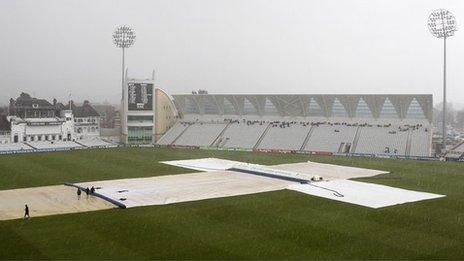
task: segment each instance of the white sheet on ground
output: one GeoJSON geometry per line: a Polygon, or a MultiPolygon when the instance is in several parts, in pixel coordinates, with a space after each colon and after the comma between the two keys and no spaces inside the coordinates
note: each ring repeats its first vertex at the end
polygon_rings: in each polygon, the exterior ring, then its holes
{"type": "Polygon", "coordinates": [[[292,175],[291,171],[295,177],[309,179],[316,175],[323,177],[326,180],[355,178],[376,176],[377,175],[390,173],[386,171],[352,167],[329,164],[319,163],[307,161],[307,162],[284,164],[269,166],[260,165],[220,159],[216,158],[205,158],[201,159],[180,160],[174,161],[163,161],[162,163],[179,167],[201,171],[211,171],[226,170],[236,166],[244,166],[255,167],[265,169],[270,169],[290,172],[286,174],[292,175]]]}
{"type": "Polygon", "coordinates": [[[390,172],[384,171],[351,167],[311,162],[294,163],[268,166],[238,162],[213,158],[206,158],[204,159],[199,159],[172,161],[167,161],[162,163],[181,167],[203,171],[226,170],[234,166],[240,169],[244,169],[271,174],[275,176],[290,177],[309,180],[315,175],[323,177],[325,181],[307,184],[290,183],[287,189],[301,192],[312,195],[340,201],[364,206],[374,208],[379,208],[383,207],[435,198],[444,197],[443,195],[419,192],[391,187],[387,186],[347,180],[351,178],[370,177],[390,172]],[[344,196],[337,195],[336,190],[337,191],[344,196]]]}
{"type": "Polygon", "coordinates": [[[282,170],[298,172],[304,175],[312,176],[317,175],[322,177],[326,180],[343,179],[357,178],[366,177],[370,177],[382,174],[388,174],[388,171],[377,170],[362,168],[343,166],[338,165],[313,162],[308,161],[308,162],[297,163],[283,164],[271,166],[273,168],[282,170]]]}
{"type": "Polygon", "coordinates": [[[293,184],[287,187],[287,189],[296,191],[311,195],[349,203],[374,208],[378,208],[401,204],[409,202],[413,202],[443,197],[444,195],[413,191],[381,185],[347,180],[332,180],[334,181],[317,182],[309,184],[293,184]]]}
{"type": "Polygon", "coordinates": [[[217,171],[226,170],[232,167],[234,165],[242,162],[221,159],[215,158],[203,158],[201,159],[180,160],[174,161],[162,161],[161,163],[179,167],[201,171],[217,171]]]}
{"type": "Polygon", "coordinates": [[[81,183],[77,185],[85,187],[89,187],[93,186],[97,188],[97,192],[120,202],[128,207],[144,206],[151,205],[159,205],[224,197],[243,195],[271,191],[282,190],[292,183],[288,181],[228,171],[218,171],[214,172],[207,172],[187,174],[160,176],[156,177],[114,180],[100,181],[81,183]]]}

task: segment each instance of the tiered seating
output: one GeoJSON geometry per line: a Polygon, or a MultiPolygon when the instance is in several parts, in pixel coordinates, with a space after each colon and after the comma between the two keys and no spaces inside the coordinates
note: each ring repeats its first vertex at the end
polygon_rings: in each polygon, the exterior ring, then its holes
{"type": "Polygon", "coordinates": [[[380,154],[405,156],[430,156],[431,136],[430,125],[427,121],[417,124],[406,124],[402,121],[378,120],[374,123],[342,118],[331,122],[321,118],[314,118],[310,121],[304,118],[296,118],[286,121],[282,121],[275,117],[266,119],[260,118],[236,118],[232,119],[210,118],[193,118],[177,124],[161,138],[158,144],[184,146],[195,146],[221,148],[238,148],[251,149],[259,142],[257,149],[270,150],[297,150],[316,152],[347,153],[380,154]],[[304,144],[306,137],[308,141],[304,144]]]}
{"type": "Polygon", "coordinates": [[[375,125],[368,125],[360,128],[359,139],[356,148],[356,153],[377,154],[405,155],[406,151],[406,147],[408,136],[409,130],[399,130],[402,128],[398,126],[383,127],[379,127],[375,125]]]}
{"type": "Polygon", "coordinates": [[[348,144],[346,143],[352,144],[356,134],[357,126],[349,126],[338,124],[337,125],[331,124],[313,124],[313,128],[308,141],[304,149],[306,151],[338,152],[341,144],[342,143],[348,144]]]}
{"type": "Polygon", "coordinates": [[[115,145],[102,140],[103,139],[98,138],[94,138],[90,139],[84,139],[77,141],[80,144],[86,147],[114,147],[115,145]]]}
{"type": "Polygon", "coordinates": [[[423,127],[415,130],[411,130],[411,141],[410,156],[431,156],[429,155],[430,149],[431,151],[430,144],[431,134],[430,127],[423,127]]]}
{"type": "Polygon", "coordinates": [[[190,125],[190,123],[184,122],[177,122],[167,133],[160,138],[157,143],[161,145],[168,145],[172,144],[177,137],[190,125]]]}
{"type": "Polygon", "coordinates": [[[28,142],[29,145],[37,149],[62,149],[79,148],[83,146],[71,141],[52,141],[54,142],[48,141],[38,141],[36,142],[28,142]]]}
{"type": "Polygon", "coordinates": [[[13,151],[20,151],[33,150],[31,147],[26,145],[27,144],[19,143],[7,143],[3,144],[0,144],[0,152],[13,151]]]}
{"type": "Polygon", "coordinates": [[[304,123],[296,122],[286,122],[282,123],[271,123],[271,126],[263,139],[257,148],[264,149],[270,149],[293,150],[300,150],[307,135],[312,125],[304,123]]]}
{"type": "Polygon", "coordinates": [[[241,148],[246,148],[250,149],[254,146],[269,124],[265,122],[261,121],[232,121],[223,134],[217,141],[214,145],[216,147],[241,148]]]}
{"type": "Polygon", "coordinates": [[[453,151],[464,152],[464,142],[460,144],[452,150],[455,150],[453,151]]]}
{"type": "Polygon", "coordinates": [[[186,130],[174,143],[174,145],[187,146],[208,146],[212,145],[213,141],[217,138],[227,125],[227,123],[205,123],[199,122],[193,124],[189,126],[186,130]]]}

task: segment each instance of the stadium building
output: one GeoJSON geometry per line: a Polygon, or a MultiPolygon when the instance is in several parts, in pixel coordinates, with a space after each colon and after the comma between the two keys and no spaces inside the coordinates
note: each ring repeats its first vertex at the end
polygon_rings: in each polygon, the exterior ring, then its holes
{"type": "Polygon", "coordinates": [[[76,106],[71,100],[71,108],[74,119],[74,131],[76,139],[79,140],[100,137],[100,116],[98,112],[91,106],[89,101],[85,100],[82,106],[76,106]]]}
{"type": "Polygon", "coordinates": [[[432,95],[271,95],[187,94],[185,95],[173,95],[173,101],[179,119],[161,138],[157,139],[157,144],[164,146],[194,147],[205,148],[305,153],[350,154],[420,157],[430,157],[432,153],[432,95]]]}
{"type": "MultiPolygon", "coordinates": [[[[120,109],[120,142],[129,145],[154,144],[158,146],[279,152],[293,153],[412,157],[422,158],[434,156],[432,152],[432,95],[313,95],[309,94],[291,95],[258,95],[210,94],[203,92],[188,94],[170,95],[155,86],[154,80],[128,79],[127,77],[120,109]]],[[[0,145],[0,151],[34,150],[64,148],[103,147],[112,145],[98,139],[100,130],[98,113],[87,103],[80,107],[69,105],[33,98],[24,93],[10,104],[8,122],[3,121],[1,130],[2,144],[9,133],[10,138],[9,145],[0,145]]]]}
{"type": "Polygon", "coordinates": [[[89,102],[84,102],[83,106],[77,106],[72,102],[66,106],[61,103],[57,103],[56,99],[51,103],[44,99],[33,98],[28,93],[23,93],[16,99],[11,98],[8,110],[8,115],[0,117],[0,153],[38,151],[43,150],[70,149],[88,147],[97,147],[110,145],[100,139],[99,130],[99,115],[92,107],[89,102]]]}
{"type": "Polygon", "coordinates": [[[153,80],[126,79],[126,81],[121,107],[121,142],[127,144],[152,144],[164,134],[173,126],[177,119],[177,112],[170,96],[160,88],[156,88],[153,80]]]}

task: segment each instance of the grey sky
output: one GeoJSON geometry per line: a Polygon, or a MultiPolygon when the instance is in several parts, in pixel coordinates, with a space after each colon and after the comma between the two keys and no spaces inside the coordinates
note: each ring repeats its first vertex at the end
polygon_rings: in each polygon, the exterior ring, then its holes
{"type": "MultiPolygon", "coordinates": [[[[65,101],[70,91],[74,100],[88,99],[94,102],[109,101],[115,103],[120,100],[120,50],[113,47],[111,35],[117,25],[128,24],[135,28],[137,36],[136,44],[128,50],[126,58],[130,77],[151,77],[152,68],[157,72],[157,84],[171,94],[189,92],[194,89],[206,89],[212,93],[433,93],[435,102],[442,101],[442,41],[431,36],[426,27],[427,17],[435,8],[449,9],[457,18],[459,30],[464,21],[464,1],[426,0],[245,0],[212,0],[118,1],[112,0],[46,1],[0,0],[0,105],[23,91],[48,99],[54,97],[65,101]]],[[[448,43],[448,91],[451,102],[464,102],[464,30],[460,30],[448,43]]]]}

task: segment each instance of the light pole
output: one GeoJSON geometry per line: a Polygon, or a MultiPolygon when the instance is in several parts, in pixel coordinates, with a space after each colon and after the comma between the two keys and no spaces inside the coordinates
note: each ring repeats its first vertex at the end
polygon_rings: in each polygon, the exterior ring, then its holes
{"type": "Polygon", "coordinates": [[[122,94],[122,96],[124,92],[125,64],[125,49],[130,47],[134,44],[136,36],[134,31],[131,27],[126,25],[122,25],[117,28],[116,29],[113,34],[113,42],[116,46],[117,48],[121,48],[122,50],[122,81],[121,79],[122,94]]]}
{"type": "Polygon", "coordinates": [[[443,135],[442,144],[442,150],[444,151],[446,148],[446,39],[454,35],[455,31],[457,31],[456,22],[455,18],[452,13],[447,10],[443,9],[438,9],[433,11],[430,15],[428,19],[428,26],[430,33],[434,36],[438,38],[443,38],[444,47],[443,52],[444,50],[443,79],[443,108],[442,137],[443,135]]]}

